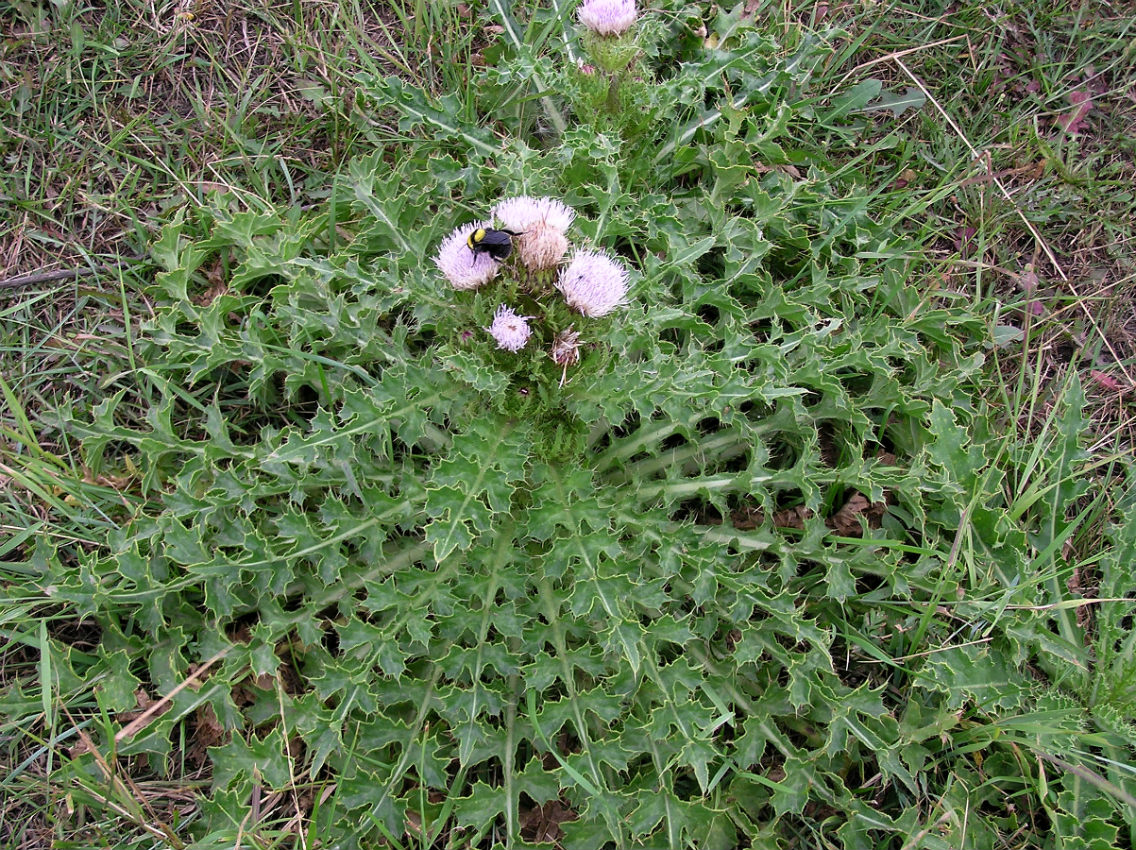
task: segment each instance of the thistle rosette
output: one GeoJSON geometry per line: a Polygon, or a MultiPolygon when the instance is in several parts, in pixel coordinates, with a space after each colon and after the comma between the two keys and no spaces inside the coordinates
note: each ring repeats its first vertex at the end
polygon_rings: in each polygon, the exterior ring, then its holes
{"type": "Polygon", "coordinates": [[[473,222],[458,227],[442,242],[433,260],[435,264],[456,290],[474,290],[495,278],[500,269],[500,263],[485,252],[476,253],[471,250],[468,244],[468,238],[475,230],[492,227],[489,222],[473,222]]]}
{"type": "Polygon", "coordinates": [[[575,212],[565,204],[551,197],[532,198],[526,195],[502,200],[493,209],[493,216],[502,222],[505,228],[523,234],[516,238],[517,251],[522,263],[531,270],[538,271],[555,268],[567,253],[568,242],[565,234],[575,217],[575,212]]]}
{"type": "Polygon", "coordinates": [[[626,303],[629,275],[626,268],[604,252],[589,250],[577,250],[567,268],[563,269],[555,285],[564,296],[568,304],[585,316],[593,318],[604,316],[626,303]]]}
{"type": "Polygon", "coordinates": [[[520,316],[512,309],[505,305],[500,305],[496,310],[492,324],[486,330],[495,340],[498,348],[515,353],[521,350],[526,344],[531,336],[532,331],[528,324],[528,320],[535,317],[529,316],[520,316]]]}

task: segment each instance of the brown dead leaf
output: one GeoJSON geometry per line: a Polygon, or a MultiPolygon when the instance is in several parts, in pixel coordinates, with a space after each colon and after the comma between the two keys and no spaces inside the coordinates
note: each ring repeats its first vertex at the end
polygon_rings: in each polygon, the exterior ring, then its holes
{"type": "Polygon", "coordinates": [[[910,184],[914,182],[918,179],[918,175],[913,169],[906,169],[897,176],[897,177],[892,183],[890,188],[896,190],[905,188],[910,184]]]}
{"type": "Polygon", "coordinates": [[[138,707],[134,710],[118,713],[117,718],[120,722],[127,723],[139,716],[158,701],[151,697],[144,689],[138,688],[135,692],[136,706],[138,707]]]}
{"type": "Polygon", "coordinates": [[[801,172],[796,166],[789,164],[768,165],[756,160],[753,164],[754,171],[758,174],[764,174],[774,172],[778,172],[783,173],[795,179],[801,179],[801,172]]]}
{"type": "MultiPolygon", "coordinates": [[[[119,712],[116,716],[116,720],[125,726],[145,713],[159,701],[154,699],[144,690],[139,688],[135,690],[136,709],[128,711],[119,712]]],[[[89,744],[89,739],[81,738],[79,743],[70,749],[69,754],[73,758],[93,751],[89,744]]],[[[167,704],[160,709],[157,714],[165,713],[171,706],[167,704]]]]}
{"type": "Polygon", "coordinates": [[[805,525],[805,521],[813,516],[813,511],[804,506],[798,506],[796,507],[777,511],[773,516],[773,526],[782,528],[804,529],[805,525]]]}
{"type": "Polygon", "coordinates": [[[743,634],[739,629],[732,629],[726,636],[726,642],[727,650],[731,652],[735,649],[736,645],[741,641],[743,634]]]}
{"type": "Polygon", "coordinates": [[[542,806],[535,806],[519,813],[519,818],[521,829],[521,837],[528,842],[543,842],[554,843],[559,841],[563,834],[559,824],[578,819],[578,815],[564,804],[560,799],[550,801],[542,806]]]}
{"type": "Polygon", "coordinates": [[[1118,380],[1104,372],[1097,370],[1091,370],[1090,375],[1093,381],[1098,385],[1107,390],[1115,392],[1123,392],[1124,388],[1118,380]]]}
{"type": "Polygon", "coordinates": [[[760,508],[748,506],[734,511],[731,515],[731,520],[733,527],[739,530],[746,531],[752,530],[762,525],[764,521],[764,512],[760,508]]]}
{"type": "Polygon", "coordinates": [[[831,517],[827,524],[839,535],[858,537],[862,535],[862,528],[859,518],[862,514],[867,518],[869,528],[878,528],[880,519],[886,511],[886,504],[882,502],[872,503],[861,493],[857,492],[852,495],[841,509],[831,517]]]}
{"type": "Polygon", "coordinates": [[[405,815],[406,819],[406,835],[415,836],[421,835],[422,829],[420,813],[408,808],[405,815]]]}
{"type": "Polygon", "coordinates": [[[199,768],[207,762],[209,748],[222,745],[225,741],[225,730],[218,720],[212,707],[208,702],[198,708],[193,717],[193,732],[187,755],[190,761],[199,768]]]}
{"type": "MultiPolygon", "coordinates": [[[[406,812],[406,834],[409,836],[421,836],[423,832],[422,822],[423,823],[422,813],[408,808],[406,812]]],[[[445,800],[445,794],[437,790],[429,790],[427,796],[428,802],[432,804],[442,804],[445,800]]]]}
{"type": "Polygon", "coordinates": [[[198,306],[208,306],[218,297],[225,294],[229,291],[228,283],[226,279],[223,265],[220,259],[216,259],[205,271],[209,286],[204,292],[191,297],[191,301],[198,306]]]}
{"type": "Polygon", "coordinates": [[[1069,93],[1067,97],[1072,107],[1071,111],[1055,119],[1056,125],[1067,133],[1074,134],[1082,132],[1087,121],[1087,116],[1093,107],[1092,93],[1086,90],[1078,89],[1069,93]]]}

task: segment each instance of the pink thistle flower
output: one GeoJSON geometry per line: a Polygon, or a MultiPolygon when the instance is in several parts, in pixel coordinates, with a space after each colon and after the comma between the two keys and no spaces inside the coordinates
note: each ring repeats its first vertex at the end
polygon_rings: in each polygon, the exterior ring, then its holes
{"type": "Polygon", "coordinates": [[[498,348],[512,352],[516,352],[523,348],[529,339],[532,332],[527,322],[532,316],[520,316],[510,308],[505,305],[500,305],[495,312],[493,323],[486,329],[495,340],[498,348]]]}
{"type": "Polygon", "coordinates": [[[523,264],[533,270],[551,269],[557,266],[567,252],[568,242],[564,234],[574,219],[576,212],[560,201],[550,197],[534,198],[525,195],[500,201],[493,209],[494,216],[503,223],[504,227],[522,234],[517,240],[518,253],[523,264]]]}
{"type": "Polygon", "coordinates": [[[576,213],[570,207],[555,198],[547,197],[535,198],[528,196],[520,196],[500,201],[492,210],[494,216],[503,223],[504,227],[511,230],[523,232],[539,224],[549,226],[563,233],[567,231],[574,219],[576,213]]]}
{"type": "Polygon", "coordinates": [[[578,250],[569,265],[562,270],[556,284],[569,305],[587,317],[598,317],[606,315],[616,308],[626,303],[629,273],[626,268],[605,253],[591,250],[578,250]]]}
{"type": "Polygon", "coordinates": [[[604,36],[620,36],[635,23],[637,12],[634,0],[585,0],[578,8],[578,16],[580,23],[597,34],[604,36]]]}
{"type": "Polygon", "coordinates": [[[469,248],[467,240],[470,234],[480,228],[490,228],[491,224],[487,222],[473,222],[459,227],[443,240],[433,260],[435,264],[456,290],[471,290],[476,289],[494,278],[500,269],[500,263],[484,252],[476,254],[469,248]]]}

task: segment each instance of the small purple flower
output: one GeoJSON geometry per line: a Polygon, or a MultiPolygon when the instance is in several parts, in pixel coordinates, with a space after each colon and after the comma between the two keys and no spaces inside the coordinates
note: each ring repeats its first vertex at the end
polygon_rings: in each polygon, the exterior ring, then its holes
{"type": "Polygon", "coordinates": [[[516,352],[523,348],[529,339],[532,332],[528,325],[527,320],[534,317],[528,316],[520,316],[510,308],[505,305],[500,305],[495,312],[493,323],[487,330],[497,343],[498,348],[512,352],[516,352]]]}
{"type": "Polygon", "coordinates": [[[585,0],[578,8],[578,17],[581,24],[600,35],[607,36],[620,36],[635,23],[637,12],[634,0],[585,0]]]}
{"type": "Polygon", "coordinates": [[[491,224],[487,222],[473,222],[459,227],[444,239],[433,261],[456,290],[473,290],[493,279],[499,271],[500,264],[486,253],[475,254],[470,249],[467,241],[470,234],[480,228],[490,228],[491,224]]]}
{"type": "Polygon", "coordinates": [[[563,293],[568,304],[589,318],[603,316],[625,303],[628,290],[628,270],[605,253],[591,250],[578,250],[569,265],[561,271],[556,287],[563,293]]]}

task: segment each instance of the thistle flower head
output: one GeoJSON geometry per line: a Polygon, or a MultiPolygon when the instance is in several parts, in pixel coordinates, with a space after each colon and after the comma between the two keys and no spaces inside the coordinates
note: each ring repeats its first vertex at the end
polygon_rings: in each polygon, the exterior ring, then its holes
{"type": "Polygon", "coordinates": [[[567,231],[575,216],[575,211],[559,200],[549,197],[534,198],[527,196],[519,196],[501,201],[492,210],[494,217],[502,222],[505,228],[519,232],[523,232],[539,224],[551,227],[562,232],[567,231]]]}
{"type": "Polygon", "coordinates": [[[486,253],[475,254],[469,247],[467,241],[470,234],[480,228],[491,228],[490,222],[473,222],[459,227],[443,240],[433,260],[435,264],[456,290],[473,290],[493,279],[499,271],[500,263],[486,253]]]}
{"type": "Polygon", "coordinates": [[[559,385],[563,386],[566,380],[568,366],[580,361],[580,333],[573,330],[572,325],[568,328],[557,333],[550,348],[549,355],[554,362],[562,367],[562,375],[559,385]]]}
{"type": "Polygon", "coordinates": [[[533,271],[552,269],[558,265],[568,251],[568,241],[562,232],[546,225],[536,225],[518,240],[518,255],[525,266],[533,271]]]}
{"type": "Polygon", "coordinates": [[[493,214],[506,228],[522,233],[516,244],[521,261],[528,269],[541,270],[555,268],[567,252],[568,242],[564,234],[574,219],[575,213],[570,207],[551,197],[534,198],[525,196],[503,200],[494,207],[493,214]]]}
{"type": "Polygon", "coordinates": [[[556,284],[569,305],[587,317],[598,317],[606,315],[619,306],[624,305],[628,289],[628,270],[603,252],[588,250],[578,250],[569,265],[562,270],[556,284]]]}
{"type": "Polygon", "coordinates": [[[619,36],[628,30],[635,22],[637,15],[635,0],[585,0],[578,8],[578,19],[585,27],[602,36],[619,36]]]}
{"type": "Polygon", "coordinates": [[[495,340],[498,348],[512,352],[516,352],[523,348],[529,339],[532,332],[527,323],[529,316],[520,316],[510,308],[505,305],[500,305],[495,312],[494,319],[490,327],[486,329],[495,340]]]}
{"type": "Polygon", "coordinates": [[[565,330],[558,332],[553,341],[549,354],[551,358],[558,365],[565,366],[576,363],[581,359],[579,351],[581,334],[570,327],[565,330]]]}

